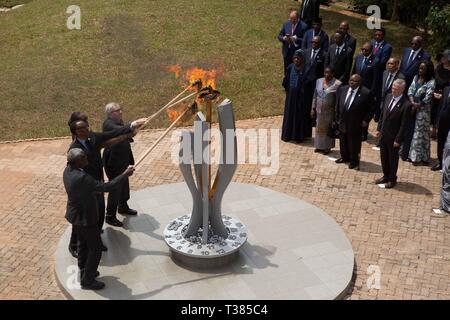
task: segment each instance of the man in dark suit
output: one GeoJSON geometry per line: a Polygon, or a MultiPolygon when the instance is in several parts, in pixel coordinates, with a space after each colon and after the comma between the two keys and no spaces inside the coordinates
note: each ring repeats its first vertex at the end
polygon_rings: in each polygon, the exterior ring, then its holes
{"type": "MultiPolygon", "coordinates": [[[[371,91],[372,97],[375,97],[376,85],[376,72],[377,67],[376,60],[372,52],[373,49],[371,43],[367,42],[362,45],[361,51],[362,53],[355,57],[355,62],[353,66],[352,74],[359,74],[361,77],[361,85],[365,87],[371,91]]],[[[368,134],[368,126],[363,128],[362,141],[366,141],[368,134]]]]}
{"type": "MultiPolygon", "coordinates": [[[[305,82],[305,102],[306,106],[307,116],[311,114],[311,109],[313,97],[316,85],[316,80],[324,76],[324,72],[325,52],[321,49],[320,44],[320,37],[316,36],[311,40],[312,47],[305,50],[305,64],[309,65],[310,67],[307,79],[305,82]]],[[[306,133],[306,137],[312,137],[312,120],[308,117],[306,133]]]]}
{"type": "Polygon", "coordinates": [[[334,35],[335,43],[330,46],[325,60],[325,67],[330,67],[335,70],[334,75],[337,79],[341,81],[343,85],[347,84],[350,76],[351,67],[352,63],[352,57],[353,55],[352,50],[344,41],[342,32],[339,31],[334,35]]]}
{"type": "Polygon", "coordinates": [[[320,38],[320,48],[325,52],[327,52],[329,47],[329,37],[326,32],[322,29],[322,18],[318,17],[316,21],[313,22],[313,26],[311,29],[307,30],[303,38],[302,43],[302,49],[307,49],[311,47],[312,45],[312,39],[317,36],[321,37],[320,38]]]}
{"type": "Polygon", "coordinates": [[[300,9],[300,18],[307,24],[309,29],[311,26],[313,21],[319,17],[320,4],[320,0],[303,0],[300,9]]]}
{"type": "Polygon", "coordinates": [[[335,119],[340,135],[340,150],[341,158],[337,159],[335,163],[349,163],[349,168],[359,170],[360,155],[362,140],[362,128],[367,127],[372,116],[373,104],[373,98],[369,90],[361,85],[361,77],[355,74],[350,77],[349,85],[340,87],[337,91],[336,98],[336,114],[335,119]]]}
{"type": "MultiPolygon", "coordinates": [[[[375,121],[378,121],[380,115],[383,108],[386,95],[390,93],[392,86],[393,82],[397,79],[405,79],[404,75],[399,71],[399,65],[400,61],[396,58],[390,58],[386,64],[386,68],[382,75],[380,84],[377,87],[377,107],[375,111],[375,115],[374,117],[375,121]]],[[[407,90],[407,88],[404,89],[407,90]]]]}
{"type": "MultiPolygon", "coordinates": [[[[134,140],[130,138],[118,143],[110,147],[105,147],[103,155],[103,162],[105,167],[105,171],[110,181],[119,175],[130,165],[134,165],[134,159],[130,143],[134,140]]],[[[116,214],[117,210],[120,214],[136,215],[137,211],[130,208],[127,203],[130,197],[129,180],[125,178],[120,187],[108,194],[108,199],[106,211],[106,222],[111,225],[120,227],[124,224],[116,218],[116,214]]],[[[119,130],[127,125],[124,124],[122,117],[122,108],[116,103],[110,103],[106,105],[105,110],[107,117],[103,124],[103,133],[119,130]]]]}
{"type": "Polygon", "coordinates": [[[411,113],[411,105],[407,96],[403,94],[405,90],[406,84],[403,79],[396,79],[392,85],[392,93],[387,94],[375,135],[380,138],[380,154],[383,171],[383,177],[376,180],[376,184],[385,184],[385,188],[393,188],[397,182],[397,174],[399,159],[399,149],[404,137],[404,131],[405,125],[411,113]]]}
{"type": "Polygon", "coordinates": [[[287,68],[293,61],[292,59],[295,51],[301,48],[302,39],[307,29],[307,25],[302,21],[299,18],[298,12],[295,10],[290,12],[289,20],[283,24],[278,36],[278,40],[282,43],[282,54],[284,62],[284,75],[286,72],[287,68]]]}
{"type": "MultiPolygon", "coordinates": [[[[352,49],[351,56],[351,62],[353,59],[354,54],[356,51],[357,40],[354,37],[349,34],[349,23],[346,21],[342,21],[344,22],[341,22],[339,27],[338,30],[342,33],[344,42],[345,42],[348,47],[352,49]]],[[[330,39],[330,44],[332,44],[336,43],[336,40],[334,36],[330,39]]]]}
{"type": "Polygon", "coordinates": [[[391,56],[392,52],[392,47],[389,43],[385,41],[385,36],[386,32],[384,28],[375,29],[374,35],[374,39],[371,40],[371,44],[373,48],[373,52],[372,53],[375,57],[377,65],[381,66],[381,73],[385,67],[387,62],[391,56]]]}
{"type": "Polygon", "coordinates": [[[404,49],[403,54],[402,60],[400,66],[400,71],[405,77],[406,85],[407,91],[413,80],[414,76],[418,74],[420,62],[424,60],[430,60],[430,56],[422,47],[423,39],[419,36],[414,36],[411,42],[411,48],[404,49]]]}
{"type": "MultiPolygon", "coordinates": [[[[104,181],[103,172],[103,165],[100,150],[106,146],[110,146],[130,138],[134,135],[133,130],[137,128],[144,123],[146,119],[140,119],[135,121],[129,126],[113,131],[106,133],[98,133],[90,131],[89,126],[86,122],[80,120],[72,122],[70,126],[70,130],[75,137],[74,141],[70,145],[69,149],[78,148],[83,150],[86,154],[88,158],[88,165],[84,169],[85,172],[90,175],[96,180],[103,182],[104,181]]],[[[98,227],[100,231],[103,226],[105,214],[105,203],[103,194],[99,194],[96,195],[99,214],[98,227]]],[[[72,252],[73,248],[76,248],[77,238],[76,233],[72,233],[69,250],[72,252]]],[[[106,246],[102,246],[103,251],[107,250],[106,246]]]]}
{"type": "Polygon", "coordinates": [[[437,145],[438,163],[430,169],[434,171],[441,170],[443,161],[443,152],[447,137],[449,133],[450,129],[450,86],[445,87],[441,97],[441,101],[440,101],[437,119],[436,124],[437,122],[437,131],[438,141],[437,145]]]}
{"type": "Polygon", "coordinates": [[[361,77],[361,85],[362,85],[370,90],[372,95],[376,94],[375,93],[375,78],[376,60],[372,52],[372,45],[368,42],[363,44],[361,50],[361,54],[358,54],[355,58],[355,62],[353,66],[352,74],[359,74],[361,77]]]}
{"type": "Polygon", "coordinates": [[[80,270],[81,278],[81,285],[83,289],[99,290],[105,287],[104,283],[94,279],[99,275],[97,270],[101,257],[101,247],[100,230],[98,229],[99,215],[96,197],[96,193],[101,193],[110,191],[117,187],[124,179],[132,174],[134,170],[133,166],[128,168],[119,176],[115,179],[107,183],[96,180],[82,169],[88,167],[88,158],[83,150],[76,148],[68,150],[67,160],[68,164],[63,173],[63,181],[68,197],[65,217],[73,226],[78,237],[78,266],[80,270]]]}

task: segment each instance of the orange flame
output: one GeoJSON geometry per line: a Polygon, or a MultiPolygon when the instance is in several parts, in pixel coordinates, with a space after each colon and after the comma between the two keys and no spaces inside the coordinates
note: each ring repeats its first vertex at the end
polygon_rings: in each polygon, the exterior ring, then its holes
{"type": "Polygon", "coordinates": [[[203,87],[210,86],[214,89],[216,89],[216,84],[217,72],[215,69],[211,70],[210,71],[201,69],[197,67],[194,67],[186,72],[185,77],[185,79],[189,81],[191,84],[198,80],[201,80],[202,82],[203,87]]]}
{"type": "Polygon", "coordinates": [[[171,109],[169,109],[166,111],[170,121],[172,123],[177,119],[180,113],[178,111],[171,109]]]}
{"type": "MultiPolygon", "coordinates": [[[[185,72],[184,77],[185,80],[189,81],[190,86],[191,85],[198,80],[202,80],[202,87],[210,86],[214,89],[216,89],[216,81],[217,77],[223,74],[223,68],[208,70],[204,70],[198,67],[193,67],[185,72]]],[[[177,80],[180,76],[181,72],[181,67],[178,65],[172,65],[168,67],[168,71],[175,73],[177,80]]],[[[195,86],[190,89],[195,89],[195,86]]]]}

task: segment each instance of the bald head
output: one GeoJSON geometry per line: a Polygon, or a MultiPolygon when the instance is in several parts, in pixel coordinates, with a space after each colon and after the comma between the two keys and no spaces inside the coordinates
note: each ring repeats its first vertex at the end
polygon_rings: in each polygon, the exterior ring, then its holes
{"type": "Polygon", "coordinates": [[[390,73],[394,73],[398,70],[400,61],[399,60],[398,58],[393,57],[389,59],[386,64],[386,71],[387,69],[390,73]]]}
{"type": "Polygon", "coordinates": [[[311,41],[312,45],[313,50],[314,49],[318,49],[320,46],[321,41],[321,37],[319,36],[314,36],[311,41]]]}
{"type": "Polygon", "coordinates": [[[359,87],[361,83],[361,79],[360,75],[356,74],[353,74],[350,78],[349,82],[349,86],[353,89],[355,89],[359,87]]]}
{"type": "Polygon", "coordinates": [[[290,21],[294,23],[294,24],[298,22],[299,16],[298,12],[297,10],[293,10],[290,12],[289,19],[290,21]]]}
{"type": "Polygon", "coordinates": [[[422,47],[423,39],[421,36],[416,36],[412,38],[411,44],[411,48],[415,51],[421,48],[422,47]]]}
{"type": "Polygon", "coordinates": [[[363,55],[367,57],[371,55],[372,53],[373,46],[372,45],[370,42],[365,42],[362,47],[361,50],[363,55]]]}
{"type": "Polygon", "coordinates": [[[342,21],[340,24],[339,29],[346,34],[348,33],[349,27],[349,23],[346,21],[342,21]]]}

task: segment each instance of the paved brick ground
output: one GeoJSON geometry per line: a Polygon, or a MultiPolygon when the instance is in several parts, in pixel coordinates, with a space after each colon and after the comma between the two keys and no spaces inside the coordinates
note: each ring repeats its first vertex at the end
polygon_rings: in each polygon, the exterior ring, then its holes
{"type": "MultiPolygon", "coordinates": [[[[323,209],[341,225],[352,243],[356,258],[355,280],[347,298],[352,299],[450,299],[450,219],[431,216],[431,208],[437,205],[439,197],[440,174],[430,171],[428,167],[414,167],[408,163],[400,162],[398,187],[393,190],[380,189],[372,183],[380,174],[379,155],[368,142],[363,144],[361,172],[350,170],[329,160],[325,156],[314,153],[311,143],[297,144],[280,143],[280,169],[276,175],[264,176],[260,174],[261,165],[241,165],[236,174],[234,181],[256,184],[299,197],[323,209]],[[381,289],[368,289],[366,284],[369,277],[367,270],[370,265],[377,265],[381,271],[381,289]]],[[[56,283],[53,271],[53,253],[60,236],[68,225],[63,218],[66,200],[61,176],[65,163],[65,152],[70,139],[46,141],[0,144],[0,299],[64,299],[56,283]]],[[[183,181],[177,167],[170,162],[170,141],[168,137],[143,164],[131,179],[132,188],[137,189],[167,183],[183,181]]],[[[281,117],[237,122],[239,128],[280,128],[281,117]]],[[[155,140],[160,131],[146,131],[137,136],[134,151],[137,157],[155,140]]],[[[431,153],[435,154],[435,141],[431,153]]],[[[335,151],[330,155],[337,156],[339,152],[335,151]]]]}

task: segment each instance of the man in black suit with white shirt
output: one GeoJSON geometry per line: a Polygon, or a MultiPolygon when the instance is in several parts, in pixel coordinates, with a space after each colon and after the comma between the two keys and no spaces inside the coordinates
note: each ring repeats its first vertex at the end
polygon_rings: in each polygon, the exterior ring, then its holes
{"type": "Polygon", "coordinates": [[[399,149],[404,137],[405,125],[411,113],[411,105],[408,98],[403,94],[406,87],[406,82],[402,79],[398,79],[393,82],[391,93],[387,95],[385,100],[375,136],[380,138],[380,154],[383,171],[383,177],[376,180],[376,184],[385,184],[385,188],[392,188],[396,185],[397,179],[397,174],[399,159],[399,149]]]}
{"type": "MultiPolygon", "coordinates": [[[[383,71],[381,82],[377,89],[377,100],[378,106],[375,111],[375,116],[374,118],[377,122],[378,120],[384,105],[385,98],[391,91],[392,86],[393,82],[397,79],[405,79],[405,77],[399,70],[399,66],[400,62],[398,58],[393,57],[388,60],[386,64],[386,70],[383,71]]],[[[406,91],[409,88],[405,88],[406,91]]]]}
{"type": "Polygon", "coordinates": [[[363,128],[368,126],[372,116],[374,100],[370,90],[361,85],[361,78],[357,73],[350,77],[349,85],[341,87],[337,90],[336,99],[336,115],[335,119],[340,135],[340,150],[341,158],[337,159],[335,163],[349,163],[349,168],[359,170],[359,166],[362,138],[362,134],[363,128]]]}

